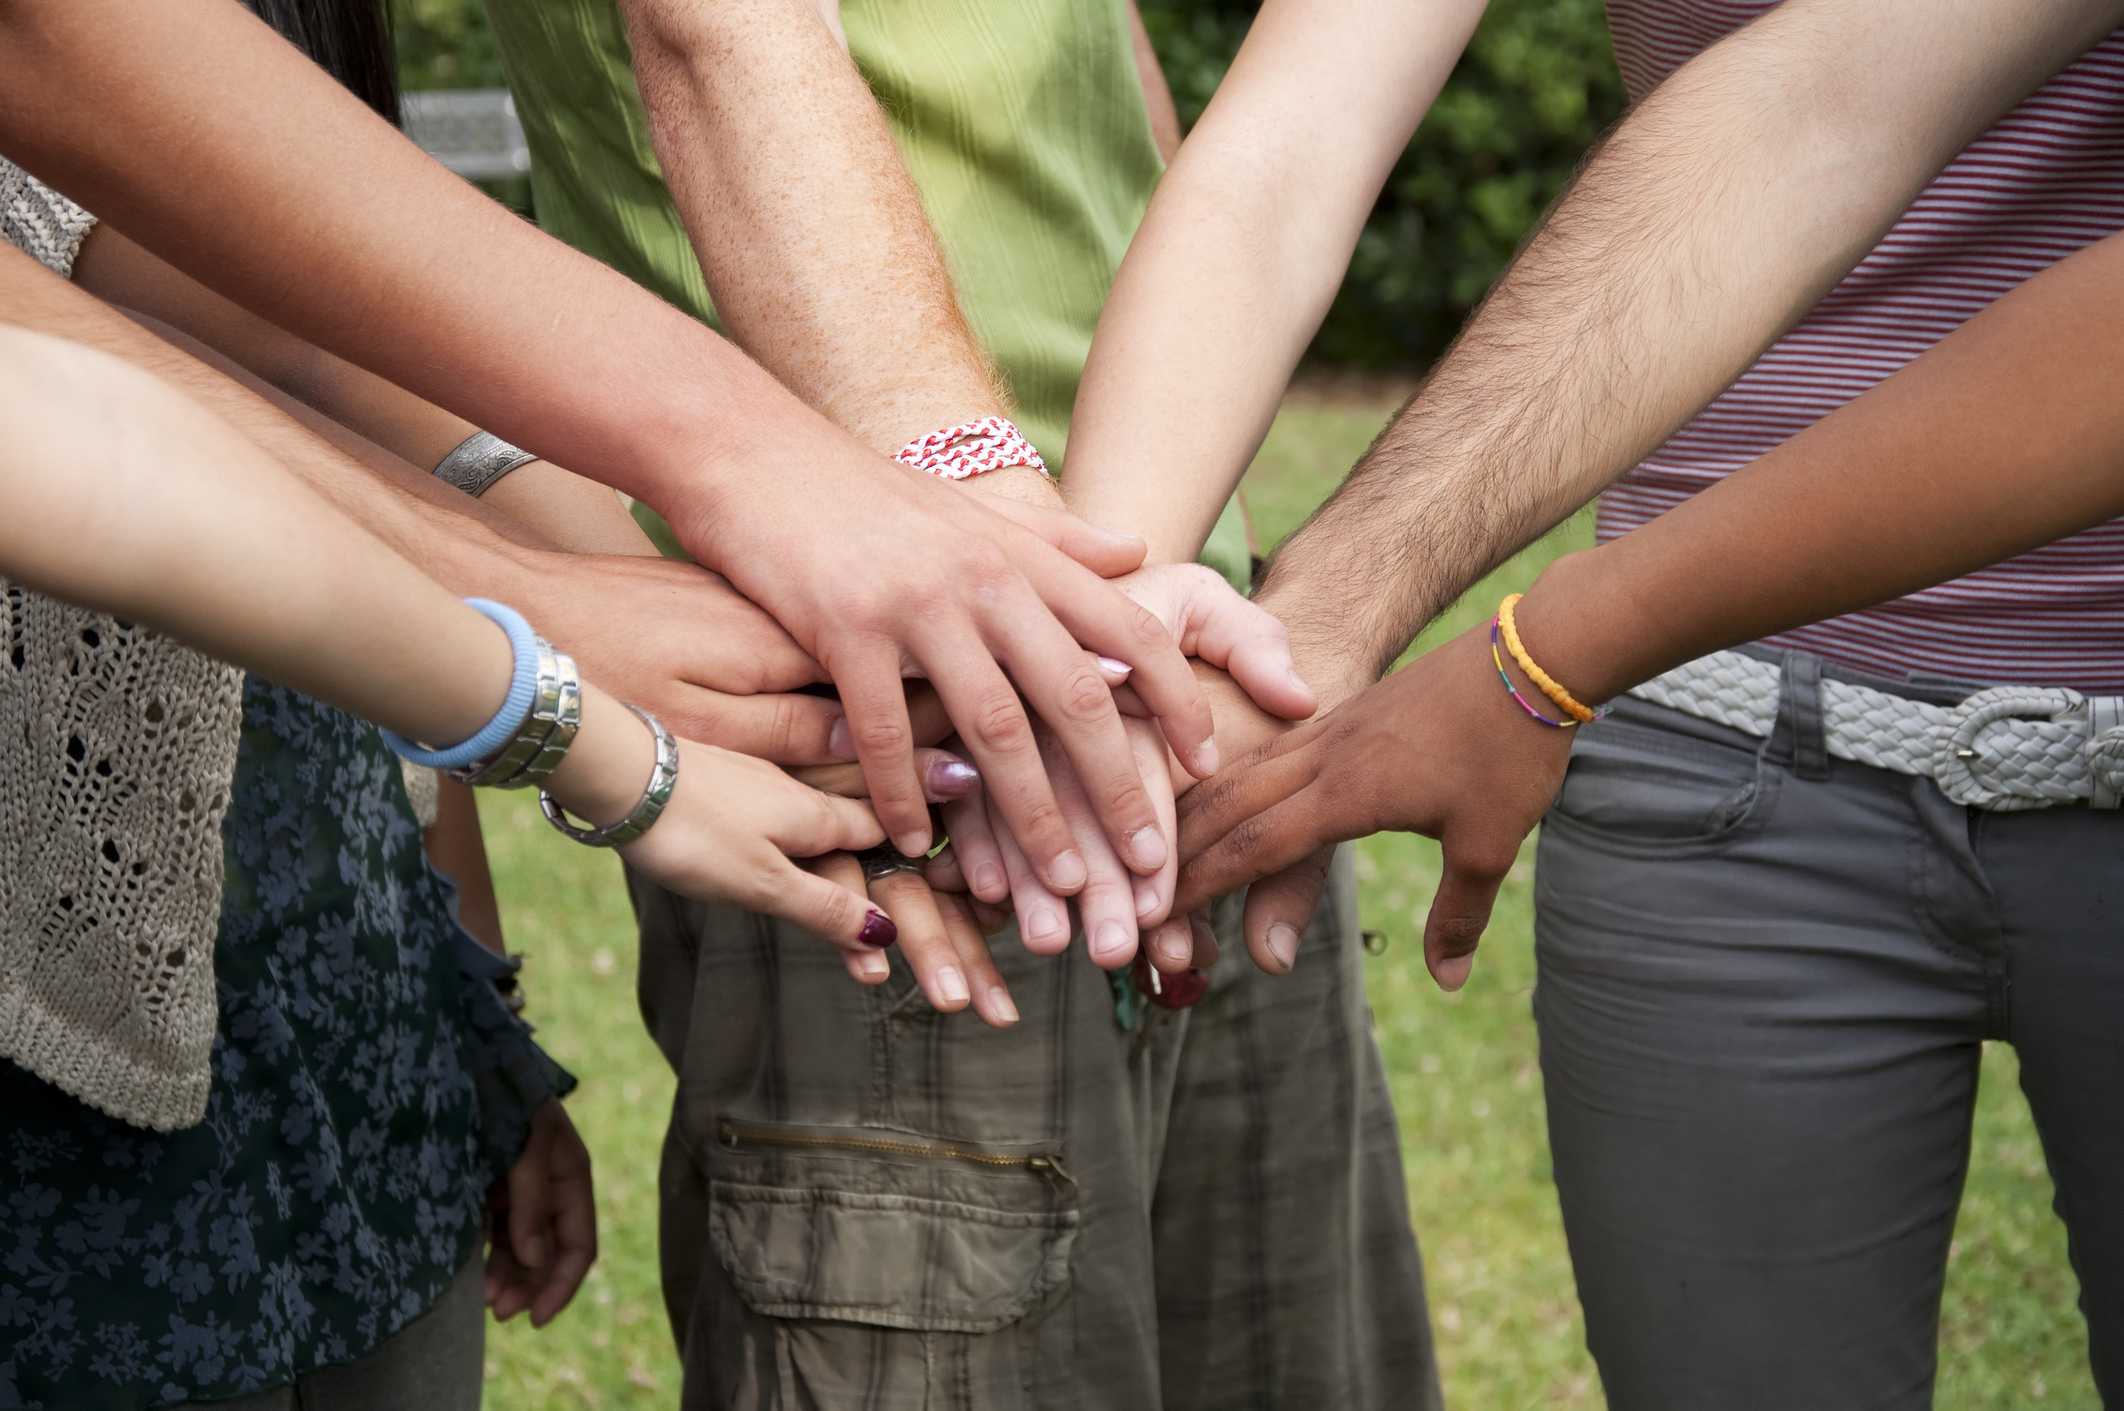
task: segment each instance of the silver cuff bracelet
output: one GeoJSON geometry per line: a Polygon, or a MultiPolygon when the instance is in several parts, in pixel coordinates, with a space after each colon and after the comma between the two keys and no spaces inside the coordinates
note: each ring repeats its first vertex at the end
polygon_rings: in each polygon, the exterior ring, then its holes
{"type": "Polygon", "coordinates": [[[520,788],[540,783],[560,764],[580,725],[582,706],[581,684],[576,666],[571,656],[557,652],[542,636],[536,640],[539,654],[537,684],[529,711],[509,743],[485,759],[446,773],[454,780],[473,786],[520,788]]]}
{"type": "Polygon", "coordinates": [[[482,495],[507,474],[538,457],[483,430],[474,433],[449,452],[433,469],[434,476],[476,498],[482,495]]]}
{"type": "Polygon", "coordinates": [[[605,828],[585,829],[569,823],[561,806],[543,788],[540,793],[541,808],[549,822],[559,831],[575,841],[594,847],[620,847],[642,836],[656,821],[672,796],[679,768],[678,743],[659,719],[631,703],[622,703],[652,729],[656,749],[654,766],[641,800],[627,817],[605,828]]]}

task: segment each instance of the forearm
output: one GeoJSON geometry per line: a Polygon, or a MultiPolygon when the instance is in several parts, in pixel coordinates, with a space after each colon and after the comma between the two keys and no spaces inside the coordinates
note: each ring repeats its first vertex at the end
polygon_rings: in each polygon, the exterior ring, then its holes
{"type": "MultiPolygon", "coordinates": [[[[76,286],[157,323],[153,330],[168,339],[172,327],[337,425],[328,428],[307,417],[306,424],[357,457],[362,451],[334,432],[338,426],[420,472],[429,471],[477,429],[468,422],[257,317],[143,249],[105,222],[85,240],[71,275],[76,286]]],[[[542,459],[513,471],[483,496],[484,515],[450,492],[404,487],[462,513],[473,513],[505,535],[513,522],[557,547],[577,552],[650,554],[657,551],[608,489],[542,459]]]]}
{"type": "Polygon", "coordinates": [[[1631,534],[1555,563],[1519,605],[1519,624],[1530,651],[1567,688],[1596,703],[1698,655],[1887,600],[2007,558],[2124,513],[2124,295],[2124,237],[2112,237],[2033,277],[1889,379],[1756,462],[1631,534]]]}
{"type": "Polygon", "coordinates": [[[1160,184],[1106,303],[1074,410],[1066,495],[1073,509],[1094,522],[1147,537],[1152,561],[1191,561],[1267,431],[1289,378],[1330,303],[1381,185],[1457,59],[1483,8],[1481,0],[1272,0],[1264,5],[1227,77],[1160,184]]]}
{"type": "Polygon", "coordinates": [[[544,236],[445,171],[230,0],[210,0],[179,10],[127,0],[13,0],[0,8],[0,133],[11,155],[178,267],[266,318],[512,441],[567,464],[596,466],[615,486],[704,531],[696,549],[715,557],[717,532],[742,533],[725,503],[779,477],[846,484],[846,472],[873,464],[734,348],[626,279],[544,236]]]}
{"type": "Polygon", "coordinates": [[[892,452],[920,434],[1002,411],[1002,401],[963,316],[917,193],[870,90],[819,14],[804,0],[627,0],[624,7],[657,152],[723,323],[735,339],[810,405],[875,449],[892,452]]]}
{"type": "Polygon", "coordinates": [[[1300,642],[1319,644],[1354,684],[1381,671],[1425,623],[1484,572],[1576,509],[1669,436],[1845,276],[1943,164],[2001,114],[2119,21],[2116,4],[2054,4],[2035,14],[2008,0],[1944,7],[1908,0],[1870,8],[1791,0],[1682,67],[1626,119],[1592,159],[1422,391],[1319,516],[1280,553],[1264,595],[1300,642]]]}
{"type": "MultiPolygon", "coordinates": [[[[250,441],[150,375],[107,355],[20,329],[0,329],[0,409],[11,435],[0,446],[0,573],[40,592],[162,630],[182,642],[415,739],[455,743],[476,733],[502,704],[514,669],[506,636],[287,475],[250,441]]],[[[549,785],[571,808],[598,823],[623,817],[648,769],[648,741],[615,702],[585,683],[582,732],[549,785]]]]}

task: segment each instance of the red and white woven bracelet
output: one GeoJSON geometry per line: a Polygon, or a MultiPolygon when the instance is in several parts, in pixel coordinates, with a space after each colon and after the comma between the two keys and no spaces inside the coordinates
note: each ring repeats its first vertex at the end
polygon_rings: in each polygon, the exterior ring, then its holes
{"type": "Polygon", "coordinates": [[[911,442],[894,456],[895,460],[945,479],[964,479],[1008,466],[1027,466],[1045,473],[1046,467],[1039,453],[1008,418],[992,416],[925,435],[911,442]]]}

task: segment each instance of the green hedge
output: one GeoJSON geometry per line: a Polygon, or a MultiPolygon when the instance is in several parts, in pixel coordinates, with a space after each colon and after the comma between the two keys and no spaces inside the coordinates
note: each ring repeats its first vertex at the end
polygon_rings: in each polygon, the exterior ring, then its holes
{"type": "MultiPolygon", "coordinates": [[[[1360,240],[1348,276],[1311,350],[1314,361],[1367,368],[1421,365],[1444,348],[1598,133],[1617,117],[1624,103],[1600,0],[1492,0],[1487,17],[1388,182],[1360,240]]],[[[1199,117],[1244,36],[1257,6],[1244,0],[1138,0],[1186,124],[1199,117]]],[[[406,88],[500,85],[499,66],[478,0],[392,0],[406,88]]]]}
{"type": "MultiPolygon", "coordinates": [[[[1395,168],[1360,239],[1347,277],[1310,353],[1323,363],[1374,367],[1423,364],[1442,351],[1598,134],[1620,114],[1624,101],[1599,0],[1495,0],[1436,104],[1395,168]]],[[[1241,0],[1138,0],[1186,124],[1199,116],[1243,38],[1256,6],[1241,0]]]]}

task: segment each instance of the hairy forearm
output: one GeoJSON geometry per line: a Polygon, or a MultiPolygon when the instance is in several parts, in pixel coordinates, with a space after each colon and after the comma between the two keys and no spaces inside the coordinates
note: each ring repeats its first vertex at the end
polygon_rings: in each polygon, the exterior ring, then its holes
{"type": "Polygon", "coordinates": [[[1279,556],[1264,595],[1301,643],[1318,644],[1354,683],[1381,671],[1431,617],[1495,564],[1575,510],[1668,437],[1842,279],[1953,153],[2119,21],[2117,4],[2058,3],[2034,12],[2009,0],[1979,0],[1951,7],[1910,0],[1869,7],[1791,0],[1681,68],[1611,135],[1474,318],[1453,350],[1336,496],[1279,556]]]}
{"type": "Polygon", "coordinates": [[[891,452],[921,433],[1000,411],[1001,400],[962,313],[923,208],[872,93],[819,14],[803,0],[629,0],[623,5],[659,160],[695,247],[719,316],[733,337],[809,404],[874,448],[891,452]]]}
{"type": "Polygon", "coordinates": [[[1517,616],[1530,652],[1573,692],[1600,701],[1696,656],[1893,598],[2004,559],[2124,513],[2124,296],[2124,237],[2113,237],[2033,277],[1889,379],[1741,471],[1638,530],[1599,548],[1558,560],[1529,593],[1517,616]]]}
{"type": "Polygon", "coordinates": [[[1410,133],[1436,96],[1483,8],[1479,0],[1268,0],[1220,89],[1167,172],[1128,253],[1103,313],[1074,410],[1067,495],[1073,509],[1094,522],[1147,537],[1152,561],[1192,560],[1267,431],[1292,371],[1332,300],[1366,217],[1410,133]]]}

